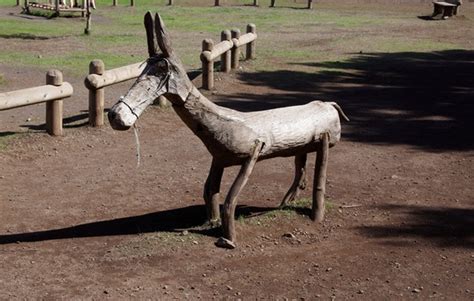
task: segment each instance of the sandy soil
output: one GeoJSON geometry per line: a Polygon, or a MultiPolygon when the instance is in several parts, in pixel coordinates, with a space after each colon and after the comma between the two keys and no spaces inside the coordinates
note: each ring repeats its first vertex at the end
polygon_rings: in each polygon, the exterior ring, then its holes
{"type": "MultiPolygon", "coordinates": [[[[42,132],[44,107],[40,105],[0,112],[0,136],[7,140],[7,147],[0,151],[0,267],[0,299],[308,299],[421,299],[474,300],[474,152],[473,121],[474,51],[460,51],[419,54],[362,54],[349,64],[357,73],[321,74],[293,71],[251,73],[252,63],[246,63],[240,72],[218,76],[217,88],[208,97],[223,105],[243,110],[253,110],[304,103],[316,98],[338,101],[352,120],[343,124],[343,140],[331,150],[327,189],[329,210],[323,225],[312,224],[302,203],[287,210],[274,210],[292,181],[293,167],[291,158],[259,162],[240,199],[237,215],[238,248],[234,250],[217,249],[213,243],[220,234],[220,229],[204,230],[199,226],[205,221],[202,191],[211,159],[201,143],[171,110],[150,107],[139,121],[142,161],[138,169],[133,132],[115,132],[108,126],[98,129],[86,127],[87,92],[82,87],[82,78],[68,77],[76,89],[74,97],[65,104],[65,136],[53,139],[42,132]],[[446,84],[438,86],[440,69],[446,84]]],[[[3,63],[0,72],[9,76],[2,92],[44,83],[44,71],[27,68],[12,68],[3,63]]],[[[131,83],[125,83],[107,91],[107,106],[112,105],[131,83]]],[[[225,171],[222,190],[226,192],[236,173],[236,168],[225,171]]],[[[1,39],[2,46],[22,42],[14,39],[1,39]]],[[[309,159],[309,170],[314,169],[314,153],[309,159]]],[[[309,188],[302,196],[308,201],[312,193],[309,188]]]]}

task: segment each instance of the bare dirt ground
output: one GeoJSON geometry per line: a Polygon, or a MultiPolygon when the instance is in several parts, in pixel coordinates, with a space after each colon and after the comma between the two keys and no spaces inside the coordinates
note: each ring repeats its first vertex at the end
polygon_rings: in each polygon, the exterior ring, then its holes
{"type": "MultiPolygon", "coordinates": [[[[117,132],[106,126],[97,130],[83,125],[86,120],[87,94],[79,77],[70,80],[76,89],[74,98],[65,103],[65,136],[53,139],[42,132],[44,106],[38,105],[2,112],[0,137],[9,138],[7,147],[0,151],[0,268],[0,299],[308,299],[421,299],[474,300],[474,150],[473,121],[474,51],[459,50],[434,53],[362,54],[346,64],[359,72],[319,74],[293,71],[247,73],[250,62],[240,72],[218,77],[217,89],[209,96],[223,105],[243,110],[261,109],[298,104],[318,98],[338,101],[353,121],[343,124],[343,140],[331,150],[328,187],[329,209],[323,225],[313,224],[300,206],[287,210],[274,210],[291,183],[293,170],[291,157],[259,162],[240,199],[237,215],[238,248],[234,250],[217,249],[213,243],[220,234],[219,229],[207,230],[200,228],[205,216],[201,195],[211,158],[201,143],[170,109],[149,108],[139,122],[142,157],[142,165],[137,169],[133,132],[117,132]]],[[[2,91],[43,84],[44,71],[0,65],[0,72],[8,76],[2,91]]],[[[107,91],[107,106],[111,105],[131,83],[125,83],[107,91]]],[[[232,168],[225,173],[222,191],[226,192],[237,171],[232,168]]],[[[2,47],[19,41],[2,39],[2,47]]],[[[309,158],[309,171],[314,167],[314,155],[309,158]]],[[[311,198],[309,188],[302,197],[311,198]]]]}

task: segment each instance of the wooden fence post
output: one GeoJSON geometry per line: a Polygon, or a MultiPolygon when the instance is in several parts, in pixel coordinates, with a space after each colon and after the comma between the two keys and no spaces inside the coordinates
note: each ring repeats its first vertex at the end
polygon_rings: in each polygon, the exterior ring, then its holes
{"type": "Polygon", "coordinates": [[[55,12],[56,16],[59,16],[60,12],[59,7],[59,0],[55,0],[55,12]]]}
{"type": "MultiPolygon", "coordinates": [[[[63,122],[62,118],[63,114],[63,100],[53,100],[46,102],[46,129],[49,134],[54,136],[58,136],[62,135],[62,128],[63,122]]],[[[48,85],[61,86],[63,82],[63,77],[62,73],[58,70],[49,70],[46,75],[46,84],[48,85]]]]}
{"type": "MultiPolygon", "coordinates": [[[[221,71],[224,72],[230,72],[231,68],[231,50],[229,50],[227,51],[221,55],[221,71]]],[[[221,33],[221,41],[231,41],[231,32],[228,30],[223,30],[221,33]]]]}
{"type": "Polygon", "coordinates": [[[275,0],[271,0],[271,4],[270,7],[275,7],[275,0]]]}
{"type": "MultiPolygon", "coordinates": [[[[246,49],[246,59],[255,59],[256,55],[255,54],[256,40],[253,41],[247,44],[246,49]]],[[[254,24],[248,24],[247,27],[247,33],[251,33],[256,34],[256,25],[254,24]]]]}
{"type": "Polygon", "coordinates": [[[215,0],[215,6],[220,6],[220,0],[215,0]]]}
{"type": "Polygon", "coordinates": [[[205,39],[202,43],[202,48],[203,52],[201,56],[203,74],[202,77],[202,82],[203,88],[209,90],[213,89],[214,85],[214,76],[213,71],[214,63],[212,59],[211,61],[210,56],[208,56],[204,55],[206,50],[209,54],[213,51],[214,43],[212,39],[205,39]]]}
{"type": "Polygon", "coordinates": [[[173,5],[173,0],[169,0],[168,5],[171,6],[173,5]]]}
{"type": "MultiPolygon", "coordinates": [[[[102,126],[104,123],[104,88],[100,88],[98,89],[89,89],[89,124],[94,127],[102,126]]],[[[105,66],[102,60],[94,60],[90,62],[89,69],[89,74],[103,75],[105,70],[105,66]]]]}
{"type": "Polygon", "coordinates": [[[308,9],[312,9],[312,0],[308,0],[308,9]]]}
{"type": "Polygon", "coordinates": [[[135,5],[135,0],[130,0],[130,6],[134,7],[135,5]]]}
{"type": "Polygon", "coordinates": [[[256,6],[259,6],[259,1],[258,0],[254,0],[254,4],[252,5],[256,6]]]}
{"type": "Polygon", "coordinates": [[[113,1],[112,5],[115,6],[117,6],[118,2],[117,4],[117,0],[113,0],[113,1]]]}
{"type": "Polygon", "coordinates": [[[16,6],[19,6],[20,4],[20,0],[16,0],[16,6]]]}
{"type": "Polygon", "coordinates": [[[86,26],[84,30],[84,33],[87,35],[89,35],[91,31],[91,15],[90,0],[83,0],[85,1],[86,17],[86,26]]]}
{"type": "MultiPolygon", "coordinates": [[[[234,44],[234,45],[231,50],[231,68],[234,69],[238,68],[239,67],[240,51],[240,47],[236,45],[235,41],[234,44]]],[[[239,39],[241,35],[241,33],[239,29],[232,29],[231,31],[231,35],[232,39],[239,39]]]]}

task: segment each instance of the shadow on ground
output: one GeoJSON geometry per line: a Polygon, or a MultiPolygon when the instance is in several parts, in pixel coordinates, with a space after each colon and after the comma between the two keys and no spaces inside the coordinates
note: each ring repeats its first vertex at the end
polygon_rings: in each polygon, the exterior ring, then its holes
{"type": "MultiPolygon", "coordinates": [[[[120,235],[130,235],[142,233],[159,232],[180,232],[184,230],[191,232],[218,238],[221,234],[220,228],[212,228],[204,226],[206,213],[205,212],[205,206],[194,205],[182,208],[168,210],[136,216],[95,222],[65,228],[49,230],[25,233],[5,235],[0,235],[0,244],[8,244],[20,242],[32,242],[73,238],[96,237],[120,235]]],[[[257,207],[249,206],[238,206],[237,211],[237,216],[241,215],[248,218],[273,210],[274,208],[257,207]]]]}
{"type": "Polygon", "coordinates": [[[428,241],[440,247],[460,247],[474,249],[474,209],[445,208],[438,208],[414,206],[394,205],[385,205],[379,209],[396,214],[401,214],[405,216],[406,222],[398,225],[368,226],[358,227],[357,229],[365,235],[375,239],[381,240],[383,243],[398,246],[411,246],[414,239],[418,241],[428,241]]]}
{"type": "Polygon", "coordinates": [[[470,150],[474,149],[474,117],[474,51],[469,50],[447,50],[449,51],[429,52],[373,53],[354,54],[350,60],[338,61],[297,63],[313,71],[306,72],[285,70],[239,74],[240,80],[249,85],[264,86],[284,91],[280,93],[263,95],[243,94],[223,96],[221,105],[245,111],[259,110],[303,104],[316,99],[337,101],[352,121],[344,124],[344,139],[368,143],[391,144],[407,144],[422,149],[434,151],[470,150]]]}

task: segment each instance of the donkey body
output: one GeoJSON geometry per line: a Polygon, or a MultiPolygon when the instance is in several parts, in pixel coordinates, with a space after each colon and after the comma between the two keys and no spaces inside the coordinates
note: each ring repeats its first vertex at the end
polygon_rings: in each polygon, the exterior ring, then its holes
{"type": "Polygon", "coordinates": [[[315,185],[313,192],[313,220],[322,221],[324,214],[324,197],[327,149],[341,139],[340,115],[347,119],[337,104],[318,101],[314,101],[305,105],[254,112],[241,112],[219,106],[208,100],[192,83],[179,59],[173,52],[170,42],[170,38],[159,15],[154,18],[149,12],[145,16],[145,27],[147,32],[148,48],[150,57],[143,72],[124,97],[119,100],[111,109],[108,116],[113,129],[125,130],[131,127],[146,107],[162,94],[173,104],[173,108],[190,129],[201,139],[213,158],[209,174],[204,189],[204,199],[207,207],[208,219],[212,225],[220,221],[219,202],[220,185],[224,168],[239,164],[241,168],[225,199],[222,220],[224,236],[218,240],[218,246],[234,248],[236,238],[234,220],[237,198],[247,181],[257,161],[274,157],[295,156],[295,178],[281,205],[285,205],[296,197],[305,184],[305,169],[307,153],[318,151],[316,168],[315,185]],[[159,48],[162,53],[158,54],[154,38],[155,31],[159,48]]]}

